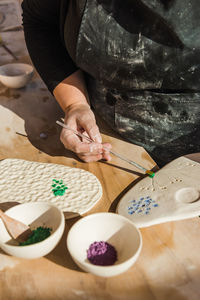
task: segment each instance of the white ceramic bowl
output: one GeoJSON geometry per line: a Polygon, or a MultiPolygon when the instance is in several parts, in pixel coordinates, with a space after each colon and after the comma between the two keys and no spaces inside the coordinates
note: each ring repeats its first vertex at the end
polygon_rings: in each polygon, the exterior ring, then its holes
{"type": "Polygon", "coordinates": [[[120,215],[113,213],[96,213],[82,218],[73,225],[69,231],[67,238],[67,247],[73,259],[78,266],[87,272],[89,272],[98,276],[109,277],[121,274],[130,268],[136,261],[140,253],[142,246],[142,238],[140,232],[130,220],[120,215]],[[96,241],[103,241],[108,243],[115,247],[118,258],[114,265],[108,266],[98,266],[89,262],[87,258],[87,251],[90,245],[96,241]]]}
{"type": "Polygon", "coordinates": [[[31,65],[22,63],[10,63],[12,64],[8,64],[1,66],[0,67],[0,79],[1,83],[10,88],[21,88],[23,87],[29,82],[33,75],[34,71],[33,67],[31,65]]]}
{"type": "Polygon", "coordinates": [[[12,245],[12,240],[5,227],[3,223],[0,218],[0,248],[10,255],[22,258],[29,259],[38,258],[46,255],[52,251],[56,246],[60,240],[63,234],[65,225],[65,221],[64,214],[56,207],[52,205],[45,202],[28,202],[30,203],[20,204],[15,206],[7,210],[6,214],[30,226],[31,229],[35,229],[40,226],[52,228],[51,235],[43,241],[31,245],[23,246],[18,246],[12,245]]]}

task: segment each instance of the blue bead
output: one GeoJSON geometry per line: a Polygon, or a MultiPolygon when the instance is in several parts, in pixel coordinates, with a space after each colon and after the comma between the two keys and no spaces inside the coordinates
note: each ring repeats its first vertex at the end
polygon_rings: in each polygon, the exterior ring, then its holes
{"type": "Polygon", "coordinates": [[[158,207],[158,204],[153,204],[153,207],[158,207]]]}

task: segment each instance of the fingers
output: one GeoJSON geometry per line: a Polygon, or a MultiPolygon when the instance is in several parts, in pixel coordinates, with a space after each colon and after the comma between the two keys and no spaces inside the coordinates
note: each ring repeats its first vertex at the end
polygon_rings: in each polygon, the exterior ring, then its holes
{"type": "Polygon", "coordinates": [[[97,143],[102,143],[102,139],[100,134],[98,126],[96,125],[97,124],[93,125],[90,129],[88,125],[88,129],[86,128],[87,131],[92,140],[93,140],[97,143]]]}
{"type": "MultiPolygon", "coordinates": [[[[80,159],[86,162],[91,162],[98,161],[104,159],[102,160],[110,161],[111,159],[111,157],[109,151],[112,147],[111,144],[107,143],[103,143],[102,145],[102,149],[101,153],[95,154],[91,151],[90,153],[83,153],[85,154],[78,155],[80,159]],[[105,146],[105,150],[104,148],[105,146]]],[[[91,146],[94,144],[90,144],[91,146]]]]}
{"type": "MultiPolygon", "coordinates": [[[[102,144],[102,148],[102,149],[101,153],[95,154],[93,152],[87,153],[82,154],[78,155],[79,158],[85,162],[91,162],[98,161],[104,159],[102,160],[110,161],[111,159],[111,155],[110,157],[109,151],[111,148],[111,144],[107,143],[106,143],[102,144]],[[106,149],[103,148],[104,147],[106,147],[106,149]]],[[[94,144],[89,144],[92,145],[94,144]]]]}
{"type": "Polygon", "coordinates": [[[70,130],[63,129],[61,135],[61,142],[64,144],[65,148],[66,148],[76,153],[76,154],[85,155],[87,154],[88,155],[92,153],[93,155],[100,154],[103,152],[103,148],[102,144],[94,143],[82,142],[79,137],[75,134],[69,131],[70,130]]]}
{"type": "Polygon", "coordinates": [[[107,143],[103,143],[102,146],[103,146],[103,150],[102,159],[107,160],[105,161],[110,161],[111,160],[111,156],[109,150],[111,150],[112,147],[111,144],[107,143]]]}
{"type": "Polygon", "coordinates": [[[72,131],[63,127],[60,138],[66,149],[68,149],[77,154],[78,157],[84,161],[87,162],[97,161],[102,159],[107,160],[111,159],[109,152],[111,145],[107,143],[102,144],[102,139],[100,134],[99,129],[96,123],[95,117],[92,111],[88,105],[82,105],[78,106],[73,106],[73,108],[67,110],[65,117],[65,124],[69,127],[76,131],[80,132],[80,133],[85,135],[95,142],[91,142],[77,135],[72,131]],[[107,147],[104,149],[103,147],[107,147]]]}
{"type": "Polygon", "coordinates": [[[94,114],[91,109],[87,106],[81,106],[75,109],[75,108],[68,112],[65,119],[65,122],[69,127],[80,130],[81,132],[88,135],[94,142],[98,143],[102,143],[102,139],[99,130],[98,126],[97,126],[94,114]]]}
{"type": "Polygon", "coordinates": [[[87,134],[88,134],[91,139],[97,143],[102,143],[102,141],[101,134],[100,134],[98,126],[96,124],[95,118],[93,116],[92,110],[90,113],[90,116],[83,116],[79,121],[80,126],[82,126],[87,134]]]}
{"type": "Polygon", "coordinates": [[[61,136],[61,140],[64,145],[66,149],[68,149],[77,154],[78,157],[85,162],[92,162],[97,161],[103,159],[107,161],[111,161],[111,157],[109,153],[109,149],[111,149],[111,145],[107,143],[102,144],[96,143],[94,143],[82,142],[78,136],[68,130],[64,129],[63,130],[61,136]],[[102,148],[106,146],[106,149],[102,148]]]}

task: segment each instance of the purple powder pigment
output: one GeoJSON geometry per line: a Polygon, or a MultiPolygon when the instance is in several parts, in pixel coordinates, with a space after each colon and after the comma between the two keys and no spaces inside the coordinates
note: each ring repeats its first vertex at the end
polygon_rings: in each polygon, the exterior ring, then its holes
{"type": "Polygon", "coordinates": [[[87,257],[90,262],[95,265],[107,266],[112,265],[116,262],[117,258],[117,252],[115,248],[110,244],[106,242],[102,241],[98,242],[95,242],[90,245],[88,250],[87,251],[87,257]]]}

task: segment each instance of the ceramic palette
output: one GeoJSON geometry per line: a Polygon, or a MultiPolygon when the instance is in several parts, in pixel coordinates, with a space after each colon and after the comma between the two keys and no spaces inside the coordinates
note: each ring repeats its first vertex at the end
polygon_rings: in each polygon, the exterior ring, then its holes
{"type": "Polygon", "coordinates": [[[28,161],[17,159],[5,159],[0,162],[0,203],[7,202],[17,202],[21,203],[32,202],[47,202],[55,205],[63,211],[81,214],[85,213],[91,209],[102,197],[102,187],[98,179],[91,173],[82,169],[69,167],[63,165],[47,163],[41,163],[28,161]]]}
{"type": "Polygon", "coordinates": [[[153,178],[146,177],[139,182],[125,194],[118,204],[117,213],[126,217],[132,221],[138,227],[144,227],[169,221],[179,220],[199,216],[200,214],[200,164],[185,157],[181,157],[171,162],[157,172],[153,178]]]}

